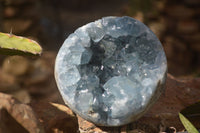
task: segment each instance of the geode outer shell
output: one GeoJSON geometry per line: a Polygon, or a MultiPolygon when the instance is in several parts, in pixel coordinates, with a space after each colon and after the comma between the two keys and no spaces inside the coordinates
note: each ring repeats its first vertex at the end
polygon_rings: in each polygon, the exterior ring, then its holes
{"type": "Polygon", "coordinates": [[[56,59],[55,68],[55,77],[60,92],[66,104],[76,113],[82,117],[98,125],[105,126],[117,126],[126,124],[137,119],[146,112],[151,105],[156,101],[162,92],[164,87],[166,77],[167,65],[166,58],[161,43],[150,29],[142,23],[132,18],[124,16],[126,17],[106,17],[91,23],[85,25],[79,28],[67,38],[60,49],[56,59]]]}

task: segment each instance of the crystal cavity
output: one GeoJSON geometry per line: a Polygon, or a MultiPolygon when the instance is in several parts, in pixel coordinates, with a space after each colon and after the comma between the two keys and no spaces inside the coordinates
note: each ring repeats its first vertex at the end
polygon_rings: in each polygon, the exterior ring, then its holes
{"type": "Polygon", "coordinates": [[[126,124],[139,118],[153,105],[163,91],[166,77],[167,67],[166,57],[162,46],[159,40],[151,30],[141,22],[130,17],[125,16],[123,17],[105,17],[94,22],[89,23],[79,28],[66,39],[63,44],[58,53],[55,64],[55,78],[60,92],[66,104],[76,113],[85,119],[101,126],[118,126],[126,124]]]}

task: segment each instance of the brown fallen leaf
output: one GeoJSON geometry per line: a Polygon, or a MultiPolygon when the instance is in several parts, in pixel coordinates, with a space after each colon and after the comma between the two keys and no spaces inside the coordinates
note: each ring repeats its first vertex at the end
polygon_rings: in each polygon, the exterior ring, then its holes
{"type": "MultiPolygon", "coordinates": [[[[200,78],[189,79],[185,80],[180,80],[173,77],[172,75],[168,74],[168,77],[166,83],[166,87],[165,92],[161,95],[159,99],[153,107],[142,117],[136,121],[131,123],[130,124],[119,127],[99,127],[85,120],[78,116],[79,128],[81,132],[106,132],[104,133],[113,132],[122,132],[120,133],[132,132],[136,129],[139,129],[148,133],[162,132],[162,131],[166,130],[167,127],[175,127],[178,131],[184,128],[178,117],[178,113],[183,109],[188,106],[197,102],[200,100],[200,78]]],[[[195,127],[200,128],[200,123],[199,123],[195,125],[195,127]]]]}
{"type": "Polygon", "coordinates": [[[78,122],[77,118],[74,114],[67,106],[60,104],[54,103],[40,102],[39,104],[37,103],[32,103],[31,105],[34,110],[42,123],[44,125],[45,131],[45,132],[50,133],[77,133],[79,132],[78,127],[78,122]]]}
{"type": "Polygon", "coordinates": [[[31,107],[25,104],[20,103],[20,102],[15,99],[10,95],[2,93],[0,93],[0,132],[5,133],[21,132],[22,133],[26,132],[37,133],[44,133],[44,131],[34,113],[31,107]]]}

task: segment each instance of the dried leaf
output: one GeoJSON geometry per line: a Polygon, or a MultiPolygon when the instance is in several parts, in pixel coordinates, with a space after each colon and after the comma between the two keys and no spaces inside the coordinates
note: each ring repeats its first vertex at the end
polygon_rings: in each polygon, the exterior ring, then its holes
{"type": "MultiPolygon", "coordinates": [[[[5,110],[9,113],[12,118],[18,122],[24,129],[25,130],[32,133],[44,133],[44,131],[35,115],[35,114],[30,106],[21,103],[15,99],[11,96],[3,93],[0,93],[0,112],[2,112],[2,110],[5,110]]],[[[7,129],[12,128],[12,125],[8,124],[10,125],[5,125],[7,129]]],[[[0,131],[2,130],[0,126],[0,131]]],[[[4,113],[6,111],[3,111],[4,113]]],[[[17,132],[19,131],[14,131],[17,132]]],[[[4,132],[6,132],[5,130],[4,132]]]]}
{"type": "Polygon", "coordinates": [[[45,128],[45,132],[50,133],[78,133],[78,124],[76,116],[73,113],[69,108],[64,105],[59,104],[55,103],[39,102],[41,103],[36,102],[38,103],[32,103],[31,105],[35,112],[42,122],[45,128]]]}

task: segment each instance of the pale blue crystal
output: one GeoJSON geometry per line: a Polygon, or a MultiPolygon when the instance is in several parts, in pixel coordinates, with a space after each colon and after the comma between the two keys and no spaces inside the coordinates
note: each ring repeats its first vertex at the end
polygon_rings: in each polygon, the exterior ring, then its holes
{"type": "Polygon", "coordinates": [[[82,117],[98,125],[107,126],[117,126],[126,124],[137,119],[143,115],[147,110],[158,98],[162,92],[166,77],[167,65],[166,58],[161,43],[149,28],[139,21],[129,17],[106,17],[83,26],[79,28],[65,40],[57,56],[55,66],[55,77],[60,92],[66,104],[76,113],[82,117]]]}

